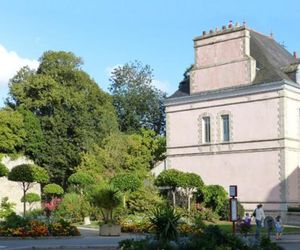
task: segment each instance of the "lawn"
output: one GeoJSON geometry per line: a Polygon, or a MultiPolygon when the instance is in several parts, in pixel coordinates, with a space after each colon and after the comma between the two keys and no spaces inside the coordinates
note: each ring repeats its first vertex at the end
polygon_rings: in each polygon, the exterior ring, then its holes
{"type": "MultiPolygon", "coordinates": [[[[217,221],[213,223],[212,222],[208,222],[206,223],[207,225],[211,224],[213,225],[217,225],[223,230],[227,232],[232,232],[232,223],[227,221],[217,221]]],[[[284,226],[284,230],[283,233],[300,233],[300,227],[296,226],[284,226]]],[[[79,226],[89,228],[99,228],[99,225],[97,221],[92,221],[90,225],[82,225],[76,224],[76,226],[79,226]]],[[[255,233],[256,227],[256,226],[252,221],[252,226],[251,233],[255,233]]],[[[263,233],[267,233],[266,229],[264,228],[260,231],[263,233]]],[[[274,230],[273,231],[274,233],[274,230]]]]}
{"type": "MultiPolygon", "coordinates": [[[[216,224],[223,230],[227,232],[232,232],[232,224],[231,222],[223,221],[217,221],[219,222],[211,223],[207,223],[210,224],[216,224]]],[[[284,230],[283,233],[300,233],[300,227],[296,226],[284,226],[284,230]]],[[[256,227],[256,225],[252,223],[252,226],[251,233],[255,233],[256,227]]],[[[263,233],[267,233],[267,231],[264,227],[261,231],[263,233]]],[[[273,232],[275,232],[274,229],[273,232]]]]}

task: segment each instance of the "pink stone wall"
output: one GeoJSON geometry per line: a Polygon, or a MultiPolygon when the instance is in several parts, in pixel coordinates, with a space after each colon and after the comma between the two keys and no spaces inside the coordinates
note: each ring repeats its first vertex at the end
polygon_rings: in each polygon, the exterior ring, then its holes
{"type": "MultiPolygon", "coordinates": [[[[282,149],[283,143],[281,139],[283,131],[282,125],[283,100],[281,96],[285,93],[275,92],[256,94],[228,99],[215,100],[167,107],[167,141],[168,167],[199,174],[206,184],[220,184],[227,190],[228,186],[235,184],[239,186],[239,199],[244,202],[245,208],[251,210],[259,202],[266,202],[265,207],[269,210],[282,210],[282,200],[292,201],[299,197],[299,192],[294,188],[300,182],[292,173],[295,169],[295,157],[299,160],[299,154],[287,157],[282,149]],[[221,143],[221,114],[230,114],[231,120],[231,143],[221,143]],[[202,132],[199,119],[202,115],[211,117],[211,144],[202,144],[201,137],[202,132]],[[288,181],[287,194],[283,188],[282,178],[287,175],[292,174],[288,181]]],[[[285,103],[285,107],[290,107],[290,112],[293,116],[296,109],[285,103]]]]}
{"type": "MultiPolygon", "coordinates": [[[[194,145],[198,145],[200,141],[199,118],[202,114],[211,115],[211,131],[212,143],[219,143],[221,139],[220,136],[220,126],[221,114],[226,113],[230,113],[232,117],[232,139],[236,142],[244,143],[250,141],[274,139],[278,139],[278,129],[277,125],[279,121],[278,110],[279,101],[277,93],[275,95],[276,99],[270,96],[270,99],[265,100],[266,95],[262,95],[260,100],[254,101],[249,101],[249,97],[236,98],[239,103],[238,105],[229,103],[221,106],[219,101],[206,102],[206,107],[192,110],[186,110],[169,113],[168,123],[172,125],[168,127],[168,138],[169,136],[168,146],[172,147],[194,145]]],[[[237,147],[240,145],[232,145],[232,147],[237,147]]]]}
{"type": "Polygon", "coordinates": [[[205,91],[212,90],[251,83],[255,76],[255,70],[256,66],[255,61],[250,55],[250,49],[249,44],[250,34],[247,29],[238,30],[223,34],[222,32],[214,36],[205,38],[205,37],[195,39],[195,63],[190,77],[191,83],[191,92],[194,93],[205,91]]]}
{"type": "Polygon", "coordinates": [[[199,174],[202,178],[206,185],[213,184],[222,185],[227,191],[230,184],[231,185],[238,185],[238,199],[242,202],[244,202],[245,208],[251,210],[256,206],[258,202],[263,202],[267,201],[271,203],[265,205],[266,210],[281,209],[277,203],[281,201],[280,196],[280,190],[279,181],[280,177],[279,170],[279,151],[269,151],[267,152],[252,152],[229,154],[218,154],[211,156],[200,155],[198,156],[187,156],[170,158],[170,165],[176,169],[187,172],[193,172],[199,174]]]}

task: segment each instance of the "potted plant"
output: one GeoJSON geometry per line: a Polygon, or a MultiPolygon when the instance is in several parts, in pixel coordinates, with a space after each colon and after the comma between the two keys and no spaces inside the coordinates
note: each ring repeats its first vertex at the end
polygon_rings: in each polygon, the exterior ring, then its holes
{"type": "Polygon", "coordinates": [[[104,224],[100,225],[100,235],[103,236],[119,236],[121,233],[121,226],[116,224],[115,223],[113,216],[113,210],[119,206],[122,202],[122,199],[120,195],[118,190],[112,187],[108,186],[107,187],[103,187],[99,189],[95,189],[95,190],[92,194],[92,202],[96,207],[100,209],[103,218],[104,224]]]}

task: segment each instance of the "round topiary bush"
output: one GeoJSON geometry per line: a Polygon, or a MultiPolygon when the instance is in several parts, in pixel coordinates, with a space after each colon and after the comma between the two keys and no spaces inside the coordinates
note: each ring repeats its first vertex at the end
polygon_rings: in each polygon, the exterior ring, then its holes
{"type": "Polygon", "coordinates": [[[44,186],[43,191],[46,195],[53,196],[59,196],[63,194],[64,194],[64,190],[63,189],[60,185],[53,183],[52,184],[48,184],[44,186]]]}
{"type": "Polygon", "coordinates": [[[38,202],[42,200],[41,199],[39,195],[35,193],[27,193],[26,195],[21,198],[21,202],[28,202],[30,204],[34,202],[38,202]]]}

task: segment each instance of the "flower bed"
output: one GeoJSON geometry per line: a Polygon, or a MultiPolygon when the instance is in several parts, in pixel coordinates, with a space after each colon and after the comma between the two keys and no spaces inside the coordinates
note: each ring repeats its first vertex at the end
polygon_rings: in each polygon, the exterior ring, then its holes
{"type": "Polygon", "coordinates": [[[79,236],[80,234],[77,228],[69,223],[63,220],[58,221],[54,222],[48,224],[37,220],[27,220],[23,219],[18,221],[17,223],[11,224],[4,221],[0,226],[0,236],[9,237],[34,237],[57,236],[79,236]]]}

